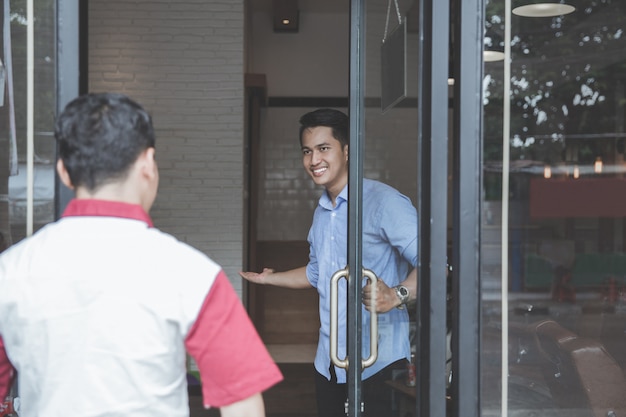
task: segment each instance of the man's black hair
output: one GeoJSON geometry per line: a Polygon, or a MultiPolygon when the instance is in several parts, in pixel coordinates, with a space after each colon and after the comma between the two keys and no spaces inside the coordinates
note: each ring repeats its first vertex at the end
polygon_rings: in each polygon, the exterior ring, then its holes
{"type": "Polygon", "coordinates": [[[8,242],[6,241],[4,236],[2,232],[0,230],[0,253],[7,249],[8,247],[8,242]]]}
{"type": "Polygon", "coordinates": [[[333,137],[341,143],[342,148],[349,144],[349,119],[346,114],[338,110],[327,108],[323,108],[304,114],[300,119],[300,128],[299,135],[301,145],[303,132],[307,129],[320,126],[331,127],[333,137]]]}
{"type": "Polygon", "coordinates": [[[155,145],[155,135],[150,115],[138,104],[125,95],[110,93],[99,93],[80,96],[69,103],[56,120],[55,137],[58,143],[59,155],[67,170],[73,186],[82,186],[92,191],[107,183],[124,177],[141,152],[155,145]]]}

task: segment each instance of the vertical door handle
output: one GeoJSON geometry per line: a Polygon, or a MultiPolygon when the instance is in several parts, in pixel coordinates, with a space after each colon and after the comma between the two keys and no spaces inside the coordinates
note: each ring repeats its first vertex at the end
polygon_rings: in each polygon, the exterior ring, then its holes
{"type": "Polygon", "coordinates": [[[347,370],[349,363],[348,358],[342,359],[338,359],[338,281],[342,278],[348,279],[349,273],[347,265],[345,268],[335,272],[331,278],[330,285],[330,293],[331,297],[330,302],[330,353],[331,360],[334,365],[347,370]]]}
{"type": "MultiPolygon", "coordinates": [[[[343,278],[348,279],[349,275],[349,269],[347,267],[334,273],[331,278],[330,287],[330,293],[331,297],[330,304],[330,355],[332,363],[336,366],[345,369],[349,367],[349,358],[341,359],[338,356],[338,281],[343,278]]],[[[370,356],[366,359],[362,361],[362,368],[368,367],[374,364],[377,359],[378,353],[378,347],[377,343],[378,337],[378,331],[377,312],[374,310],[370,312],[370,356]]],[[[372,289],[371,295],[372,299],[372,305],[375,306],[377,286],[377,277],[371,270],[363,269],[363,276],[370,281],[372,289]]]]}
{"type": "Polygon", "coordinates": [[[372,309],[370,312],[370,356],[366,359],[362,361],[362,369],[366,368],[372,365],[376,362],[378,355],[378,326],[376,306],[377,288],[377,284],[378,278],[373,271],[363,268],[363,276],[367,278],[370,282],[372,290],[371,293],[371,303],[372,309]]]}

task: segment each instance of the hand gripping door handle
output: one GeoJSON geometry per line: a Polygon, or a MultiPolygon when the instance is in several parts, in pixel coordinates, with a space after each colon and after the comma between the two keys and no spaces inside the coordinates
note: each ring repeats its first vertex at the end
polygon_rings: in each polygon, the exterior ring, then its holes
{"type": "MultiPolygon", "coordinates": [[[[342,278],[348,279],[349,275],[348,266],[334,273],[331,278],[330,289],[331,296],[330,305],[330,355],[332,363],[336,366],[342,368],[347,369],[349,365],[349,358],[339,359],[337,354],[338,348],[338,281],[342,278]]],[[[372,365],[376,362],[378,355],[378,331],[377,312],[374,310],[370,312],[370,356],[366,359],[362,361],[362,369],[372,365]]],[[[371,295],[372,299],[372,305],[375,306],[378,277],[371,270],[362,269],[363,275],[370,281],[372,289],[371,295]]]]}

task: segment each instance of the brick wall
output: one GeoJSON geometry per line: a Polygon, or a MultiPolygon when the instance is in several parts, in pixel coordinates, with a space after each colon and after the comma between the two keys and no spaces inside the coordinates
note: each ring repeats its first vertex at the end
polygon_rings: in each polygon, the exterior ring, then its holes
{"type": "Polygon", "coordinates": [[[241,292],[241,281],[236,273],[242,266],[244,123],[243,119],[244,23],[244,0],[181,0],[177,1],[155,0],[94,0],[89,2],[89,88],[90,92],[111,91],[126,93],[144,105],[153,116],[157,135],[157,156],[161,174],[160,191],[151,213],[157,227],[198,248],[223,266],[237,290],[241,292]]]}

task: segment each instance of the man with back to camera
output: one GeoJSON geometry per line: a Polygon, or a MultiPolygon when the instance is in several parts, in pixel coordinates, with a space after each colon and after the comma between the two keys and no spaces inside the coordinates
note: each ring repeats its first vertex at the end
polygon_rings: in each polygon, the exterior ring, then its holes
{"type": "MultiPolygon", "coordinates": [[[[325,191],[319,201],[308,236],[310,248],[309,263],[303,267],[281,272],[266,267],[261,273],[241,272],[242,277],[254,283],[272,285],[296,289],[316,288],[320,298],[320,335],[315,360],[318,415],[322,417],[345,417],[345,403],[347,396],[346,371],[331,365],[329,352],[330,304],[330,279],[333,274],[347,265],[348,132],[349,120],[344,113],[331,109],[319,109],[301,116],[300,139],[304,168],[315,183],[324,187],[325,191]]],[[[374,365],[364,370],[362,391],[365,404],[365,417],[387,416],[392,407],[392,391],[385,381],[391,379],[393,368],[406,369],[406,360],[410,360],[409,319],[404,305],[417,297],[417,213],[409,199],[391,187],[376,181],[363,179],[363,267],[371,270],[379,277],[375,303],[379,318],[379,356],[374,365]]],[[[343,358],[346,353],[346,313],[345,302],[339,302],[339,314],[338,357],[343,358]]],[[[369,357],[369,314],[363,313],[363,358],[369,357]]],[[[364,310],[372,309],[371,287],[368,283],[363,290],[364,310]]],[[[341,281],[338,300],[346,300],[345,279],[341,281]]]]}
{"type": "Polygon", "coordinates": [[[76,193],[60,220],[45,227],[0,255],[0,395],[5,398],[17,369],[22,416],[94,416],[189,416],[186,374],[186,351],[194,358],[200,371],[204,406],[219,408],[223,417],[265,416],[262,392],[282,379],[223,270],[204,254],[153,227],[148,213],[157,194],[159,177],[155,156],[155,137],[150,115],[139,105],[124,95],[103,93],[81,96],[69,103],[57,120],[55,135],[60,149],[56,169],[62,182],[76,193]]]}

